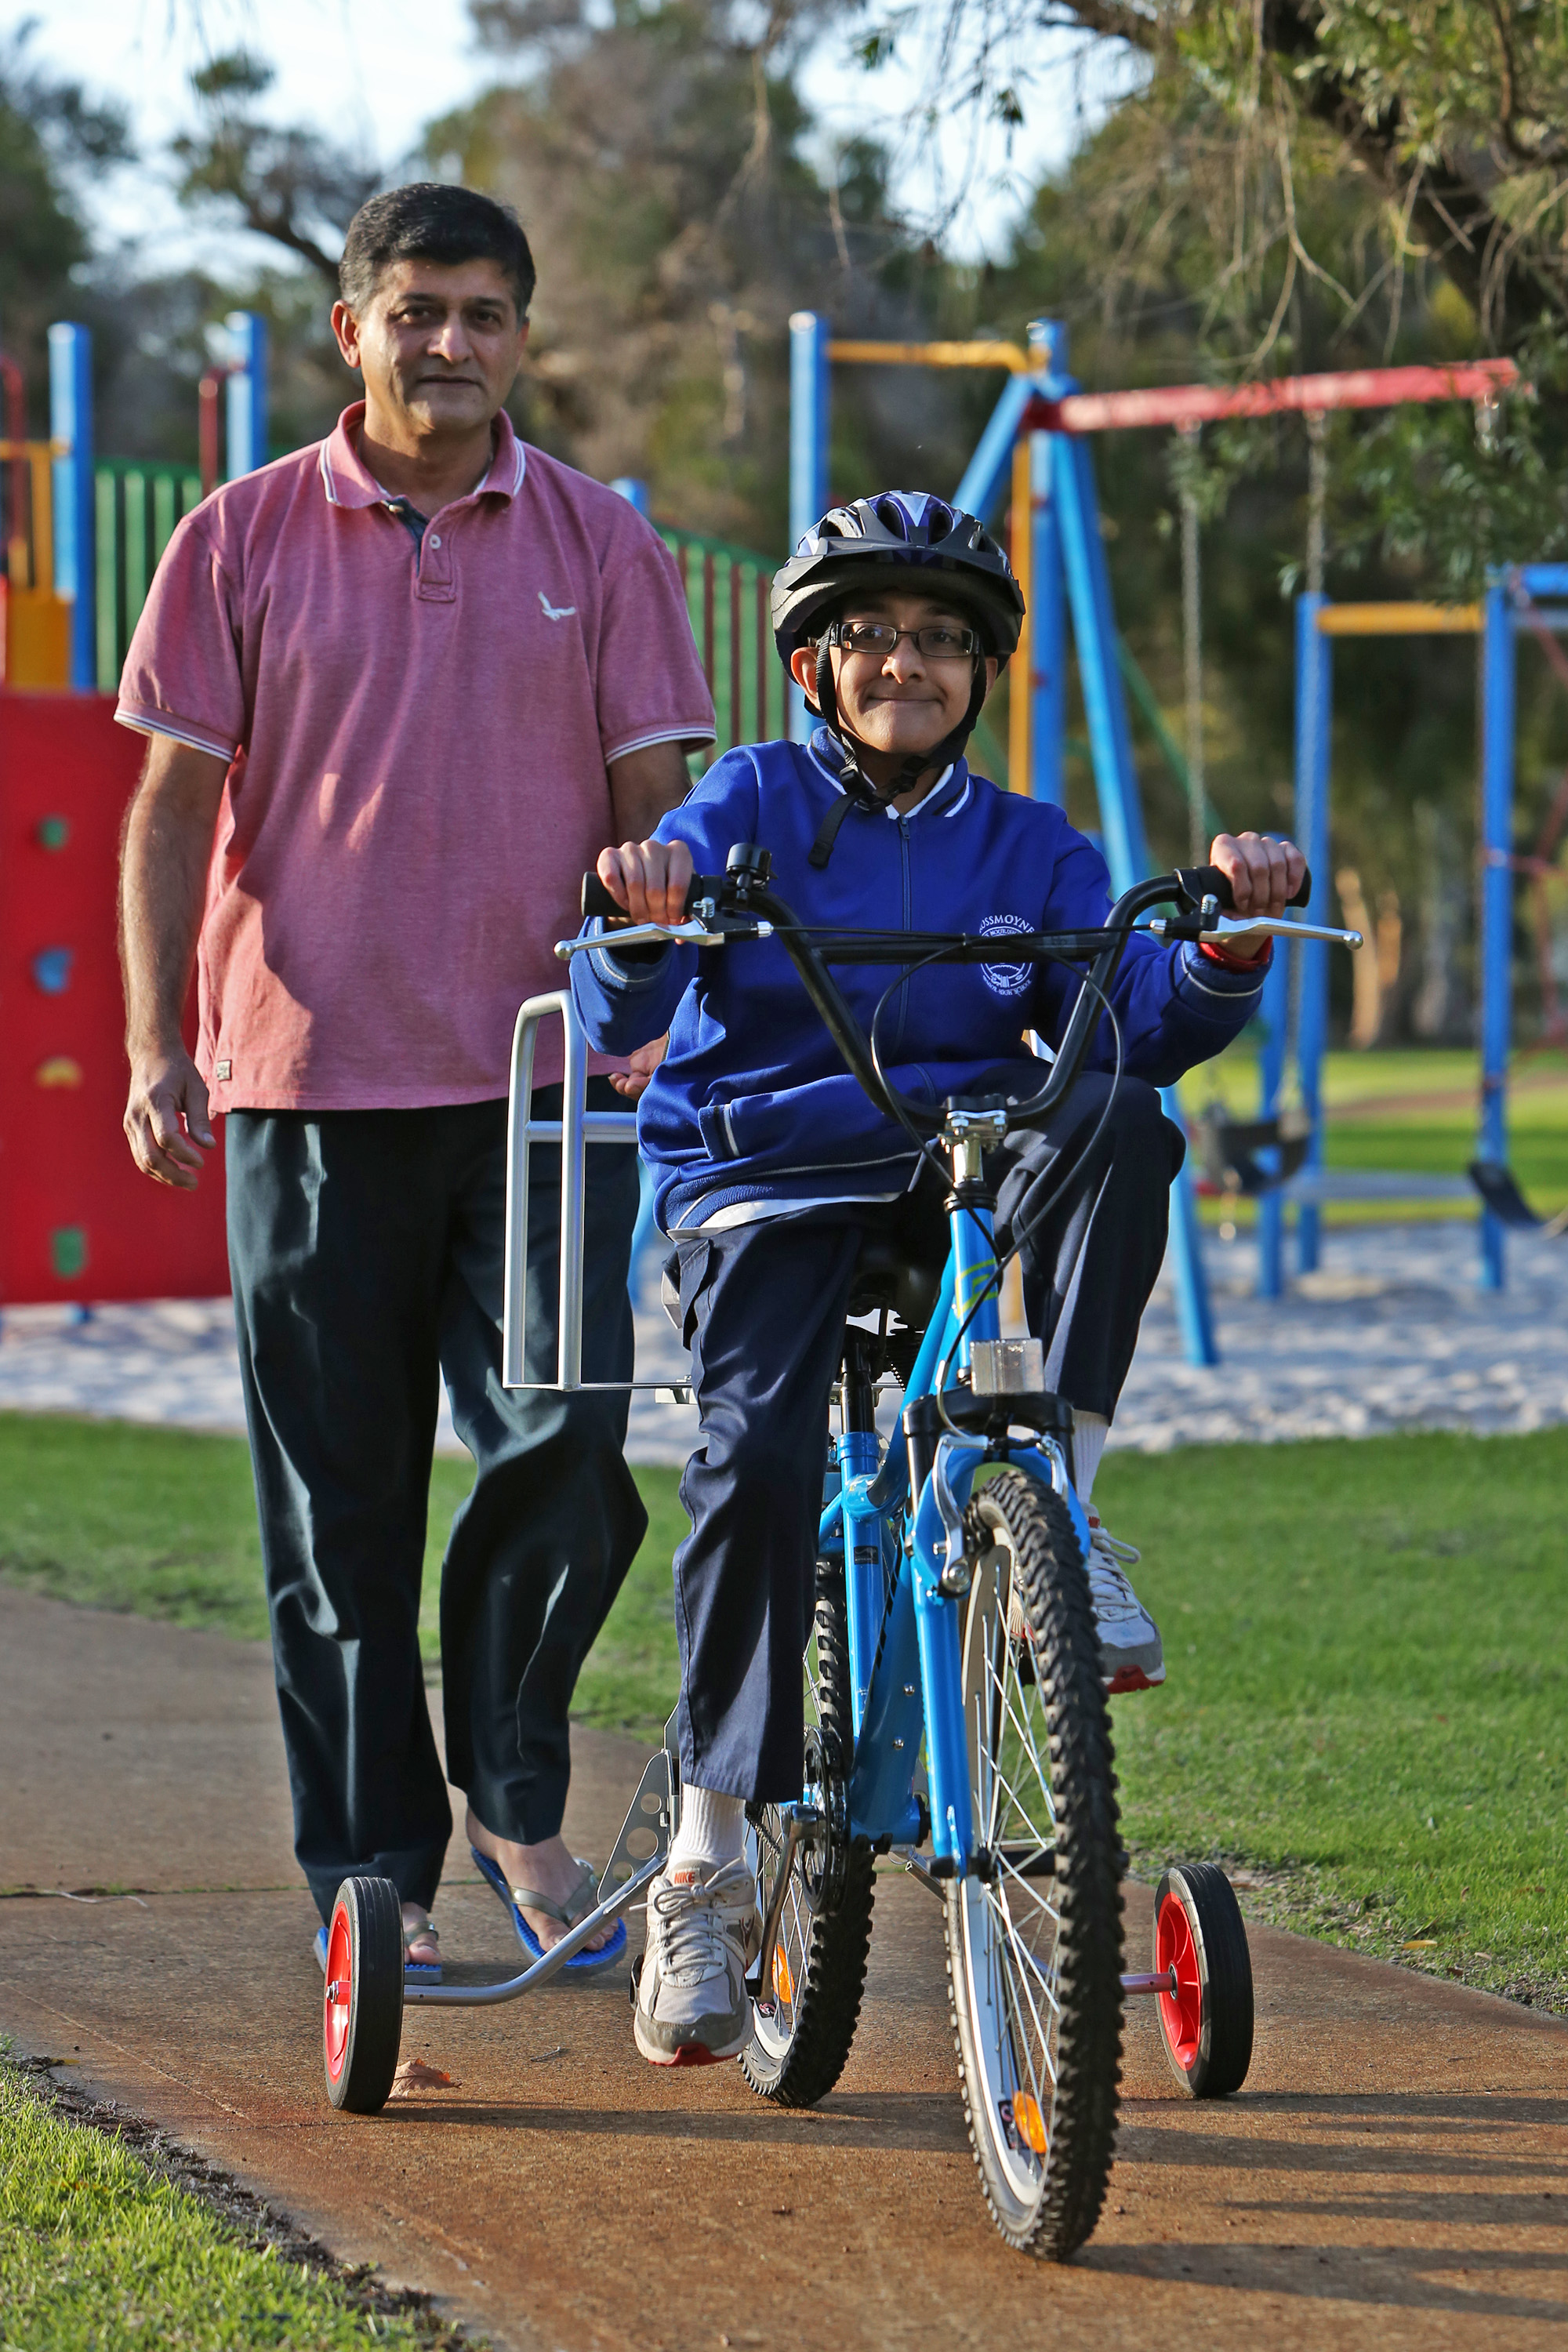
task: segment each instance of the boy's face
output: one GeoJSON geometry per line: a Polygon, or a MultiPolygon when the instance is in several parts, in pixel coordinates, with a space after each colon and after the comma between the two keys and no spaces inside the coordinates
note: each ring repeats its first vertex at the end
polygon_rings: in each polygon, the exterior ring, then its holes
{"type": "MultiPolygon", "coordinates": [[[[900,630],[952,629],[956,644],[952,654],[923,654],[912,636],[901,636],[889,653],[855,652],[836,646],[831,656],[840,711],[856,738],[876,751],[904,757],[931,749],[963,720],[969,704],[973,677],[973,656],[957,650],[958,638],[973,626],[969,614],[937,599],[905,593],[855,597],[837,616],[842,623],[889,622],[900,630]]],[[[810,691],[815,686],[815,651],[805,647],[795,655],[791,666],[798,682],[810,691]]],[[[994,686],[998,664],[988,656],[984,662],[986,692],[994,686]]]]}

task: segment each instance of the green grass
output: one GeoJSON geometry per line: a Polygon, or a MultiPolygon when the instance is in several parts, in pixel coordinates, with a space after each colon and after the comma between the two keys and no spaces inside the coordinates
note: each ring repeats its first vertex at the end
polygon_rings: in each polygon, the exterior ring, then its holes
{"type": "Polygon", "coordinates": [[[425,2316],[374,2310],[329,2276],[285,2259],[271,2246],[242,2233],[197,2198],[149,2167],[112,2136],[66,2119],[17,2066],[0,2056],[0,2343],[19,2352],[252,2352],[252,2347],[288,2347],[294,2352],[333,2352],[373,2344],[411,2347],[454,2340],[446,2326],[425,2316]]]}
{"type": "MultiPolygon", "coordinates": [[[[242,1440],[135,1425],[0,1412],[0,1577],[79,1605],[128,1612],[243,1638],[266,1639],[268,1630],[247,1448],[242,1440]]],[[[674,1657],[670,1559],[686,1526],[674,1470],[639,1468],[635,1474],[650,1517],[648,1536],[580,1681],[574,1712],[597,1725],[658,1733],[669,1707],[674,1657]]],[[[440,1458],[434,1464],[420,1624],[422,1648],[428,1668],[438,1668],[438,1568],[451,1517],[472,1481],[468,1460],[440,1458]]]]}
{"type": "Polygon", "coordinates": [[[1144,1548],[1136,1583],[1164,1633],[1169,1680],[1162,1692],[1118,1701],[1114,1712],[1128,1840],[1144,1874],[1180,1855],[1246,1863],[1265,1878],[1259,1909],[1333,1940],[1560,2009],[1568,2008],[1568,1885],[1559,1864],[1568,1821],[1568,1627],[1561,1604],[1568,1429],[1514,1438],[1432,1434],[1107,1457],[1096,1490],[1109,1525],[1144,1548]]]}
{"type": "MultiPolygon", "coordinates": [[[[1474,1054],[1436,1049],[1361,1053],[1341,1050],[1325,1056],[1323,1087],[1326,1108],[1325,1160],[1329,1168],[1463,1175],[1476,1150],[1479,1061],[1474,1054]]],[[[1568,1058],[1556,1051],[1531,1055],[1517,1063],[1510,1078],[1509,1125],[1510,1163],[1534,1206],[1552,1215],[1568,1201],[1568,1058]]],[[[1260,1097],[1255,1043],[1246,1038],[1217,1060],[1190,1074],[1180,1089],[1187,1117],[1195,1118],[1216,1095],[1237,1116],[1254,1117],[1260,1097]]],[[[1330,1222],[1365,1222],[1369,1213],[1364,1205],[1336,1204],[1324,1212],[1330,1222]]],[[[1205,1202],[1205,1211],[1217,1218],[1220,1204],[1205,1202]]]]}
{"type": "MultiPolygon", "coordinates": [[[[1257,1906],[1288,1925],[1568,2009],[1568,1887],[1556,1863],[1568,1825],[1568,1752],[1560,1731],[1568,1693],[1568,1620],[1560,1605],[1568,1429],[1522,1437],[1422,1435],[1106,1457],[1096,1493],[1111,1528],[1145,1549],[1137,1584],[1166,1635],[1169,1683],[1115,1707],[1127,1831],[1141,1868],[1216,1853],[1261,1876],[1257,1906]]],[[[0,1414],[0,1576],[79,1601],[256,1636],[266,1633],[245,1448],[235,1442],[115,1425],[0,1414]]],[[[683,1524],[673,1472],[638,1470],[651,1531],[582,1677],[575,1713],[655,1738],[678,1687],[668,1561],[683,1524]]],[[[442,1532],[468,1476],[464,1465],[441,1462],[435,1471],[428,1605],[442,1532]]]]}

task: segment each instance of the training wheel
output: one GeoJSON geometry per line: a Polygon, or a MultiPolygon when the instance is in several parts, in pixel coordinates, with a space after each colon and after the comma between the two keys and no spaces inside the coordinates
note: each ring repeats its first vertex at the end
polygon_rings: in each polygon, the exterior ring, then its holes
{"type": "Polygon", "coordinates": [[[395,1885],[385,1878],[350,1876],[339,1886],[328,1930],[323,2023],[323,2059],[328,2096],[335,2108],[365,2115],[379,2112],[390,2094],[398,2061],[402,2028],[404,1958],[400,1896],[395,1885]]]}
{"type": "Polygon", "coordinates": [[[1226,2096],[1241,2087],[1250,2064],[1254,2027],[1253,1982],[1246,1931],[1233,1889],[1223,1871],[1212,1864],[1173,1867],[1160,1878],[1154,1905],[1153,1966],[1156,1973],[1175,1972],[1176,1990],[1156,1996],[1163,2040],[1171,2069],[1190,2096],[1208,2098],[1226,2096]]]}

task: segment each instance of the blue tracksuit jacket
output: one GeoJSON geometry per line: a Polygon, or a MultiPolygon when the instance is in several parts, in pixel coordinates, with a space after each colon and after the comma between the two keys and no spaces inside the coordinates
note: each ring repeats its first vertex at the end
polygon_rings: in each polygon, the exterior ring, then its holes
{"type": "MultiPolygon", "coordinates": [[[[639,1101],[638,1144],[656,1178],[656,1215],[666,1233],[695,1230],[721,1209],[743,1219],[747,1203],[897,1197],[912,1180],[916,1157],[904,1132],[876,1110],[838,1055],[779,944],[772,940],[702,950],[675,945],[619,958],[609,942],[572,959],[573,996],[595,1047],[621,1055],[669,1031],[669,1050],[639,1101]]],[[[852,808],[824,871],[810,867],[807,854],[841,787],[816,751],[780,740],[732,751],[717,761],[656,833],[689,844],[699,873],[721,873],[732,844],[752,841],[772,852],[773,887],[803,921],[832,927],[995,933],[1096,927],[1105,920],[1110,891],[1104,859],[1058,808],[1004,792],[959,763],[910,815],[852,808]]],[[[901,1092],[936,1103],[1010,1063],[1029,1092],[1042,1081],[1024,1035],[1031,1028],[1054,1047],[1064,1029],[1077,982],[1060,967],[997,963],[935,966],[916,973],[889,1004],[878,1032],[884,1069],[901,1092]]],[[[1189,946],[1164,946],[1143,934],[1130,942],[1112,992],[1126,1072],[1163,1087],[1228,1044],[1257,1008],[1266,958],[1249,971],[1228,971],[1189,946]]],[[[866,1028],[896,968],[852,964],[835,974],[866,1028]]],[[[1110,1024],[1102,1019],[1088,1067],[1114,1066],[1110,1024]]]]}

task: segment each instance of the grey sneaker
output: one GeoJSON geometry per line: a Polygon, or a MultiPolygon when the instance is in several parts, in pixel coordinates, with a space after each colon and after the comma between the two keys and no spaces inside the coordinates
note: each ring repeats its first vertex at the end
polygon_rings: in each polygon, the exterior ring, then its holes
{"type": "Polygon", "coordinates": [[[647,1906],[647,1941],[636,1980],[635,2032],[637,2048],[647,2062],[659,2065],[700,2065],[736,2057],[745,2047],[752,2033],[752,2008],[744,1979],[747,1968],[761,1950],[762,1927],[755,1877],[742,1859],[720,1866],[678,1865],[653,1879],[647,1906]]]}
{"type": "Polygon", "coordinates": [[[1163,1644],[1157,1625],[1136,1597],[1124,1569],[1142,1559],[1138,1548],[1110,1537],[1092,1507],[1087,1512],[1090,1543],[1086,1567],[1095,1614],[1106,1687],[1111,1695],[1156,1686],[1165,1679],[1163,1644]]]}

